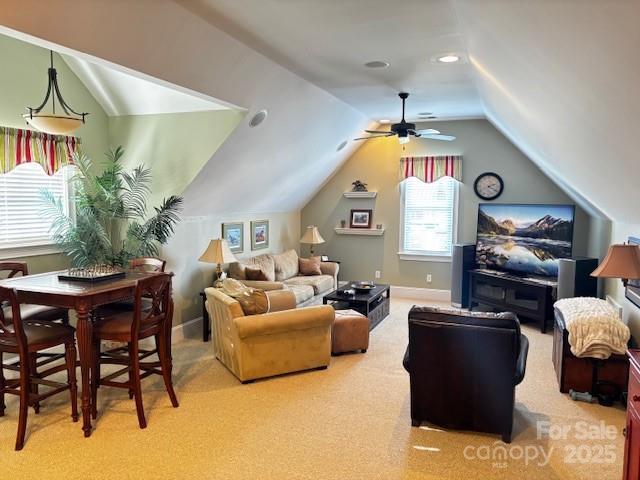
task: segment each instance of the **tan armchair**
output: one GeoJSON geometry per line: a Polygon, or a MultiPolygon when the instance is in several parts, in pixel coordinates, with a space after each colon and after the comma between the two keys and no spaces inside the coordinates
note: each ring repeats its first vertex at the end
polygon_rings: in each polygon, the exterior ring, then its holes
{"type": "Polygon", "coordinates": [[[291,372],[328,367],[330,361],[331,343],[331,326],[334,319],[334,309],[329,306],[319,306],[295,309],[295,299],[289,291],[276,291],[272,304],[278,309],[288,306],[292,308],[258,315],[245,316],[239,303],[219,290],[208,287],[205,292],[207,298],[206,305],[212,324],[212,333],[215,356],[243,383],[257,379],[291,372]]]}

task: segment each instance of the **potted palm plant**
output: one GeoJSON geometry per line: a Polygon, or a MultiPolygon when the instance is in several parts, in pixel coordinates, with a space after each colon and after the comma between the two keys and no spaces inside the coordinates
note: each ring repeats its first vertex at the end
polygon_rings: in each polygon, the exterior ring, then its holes
{"type": "Polygon", "coordinates": [[[182,197],[171,196],[163,200],[160,206],[154,207],[152,216],[147,216],[147,202],[152,179],[150,170],[142,164],[130,172],[125,171],[120,161],[125,151],[121,146],[106,153],[106,160],[100,173],[94,173],[91,159],[83,154],[74,154],[73,160],[78,172],[70,179],[74,210],[71,214],[65,211],[62,201],[46,189],[42,193],[44,203],[43,214],[52,219],[51,235],[53,240],[70,259],[72,266],[84,268],[100,265],[123,267],[133,258],[145,256],[157,256],[160,244],[165,244],[173,233],[182,204],[182,197]]]}

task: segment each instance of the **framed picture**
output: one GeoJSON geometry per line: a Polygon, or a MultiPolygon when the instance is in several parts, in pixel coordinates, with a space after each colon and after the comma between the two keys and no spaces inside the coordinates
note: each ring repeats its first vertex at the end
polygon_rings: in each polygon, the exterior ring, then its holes
{"type": "Polygon", "coordinates": [[[372,209],[366,210],[352,209],[350,216],[350,228],[371,228],[372,218],[372,209]]]}
{"type": "Polygon", "coordinates": [[[256,250],[268,248],[269,244],[269,220],[261,220],[259,221],[251,221],[251,246],[252,250],[256,250]]]}
{"type": "MultiPolygon", "coordinates": [[[[629,280],[625,292],[625,297],[638,307],[640,307],[640,280],[629,280]]],[[[629,237],[628,243],[634,245],[640,245],[640,238],[633,237],[629,237]]]]}
{"type": "Polygon", "coordinates": [[[222,223],[222,237],[226,240],[231,252],[235,253],[239,253],[243,252],[244,242],[244,223],[240,222],[235,223],[222,223]]]}

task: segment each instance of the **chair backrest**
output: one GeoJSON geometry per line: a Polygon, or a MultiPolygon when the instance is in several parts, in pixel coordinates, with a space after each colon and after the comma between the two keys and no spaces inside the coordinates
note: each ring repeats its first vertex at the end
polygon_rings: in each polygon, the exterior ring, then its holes
{"type": "Polygon", "coordinates": [[[165,272],[166,261],[158,258],[152,257],[141,257],[130,260],[129,265],[130,270],[135,270],[151,272],[165,272]]]}
{"type": "Polygon", "coordinates": [[[134,309],[134,320],[132,324],[132,333],[133,339],[137,337],[143,324],[172,322],[171,281],[173,273],[167,273],[161,272],[159,273],[137,281],[136,286],[134,309]]]}
{"type": "Polygon", "coordinates": [[[28,268],[26,262],[0,262],[0,278],[11,278],[20,273],[24,276],[28,275],[28,268]],[[5,276],[3,275],[7,272],[9,273],[5,276]]]}
{"type": "Polygon", "coordinates": [[[20,307],[15,290],[10,288],[0,287],[0,305],[7,305],[0,309],[0,347],[5,346],[16,348],[22,361],[27,353],[27,343],[26,336],[23,329],[20,307]],[[11,318],[7,319],[5,316],[5,309],[11,309],[11,318]]]}

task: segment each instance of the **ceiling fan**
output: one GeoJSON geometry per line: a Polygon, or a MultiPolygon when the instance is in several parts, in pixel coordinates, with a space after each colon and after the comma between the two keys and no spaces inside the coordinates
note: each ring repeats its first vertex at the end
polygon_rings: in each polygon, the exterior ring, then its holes
{"type": "Polygon", "coordinates": [[[400,123],[396,123],[391,125],[390,131],[365,130],[365,132],[371,134],[370,136],[357,138],[353,140],[364,140],[374,138],[397,136],[400,144],[405,144],[409,142],[411,136],[437,140],[452,141],[457,137],[440,134],[439,130],[429,129],[416,130],[416,125],[405,121],[405,102],[410,93],[401,92],[397,95],[402,99],[402,119],[400,123]]]}

